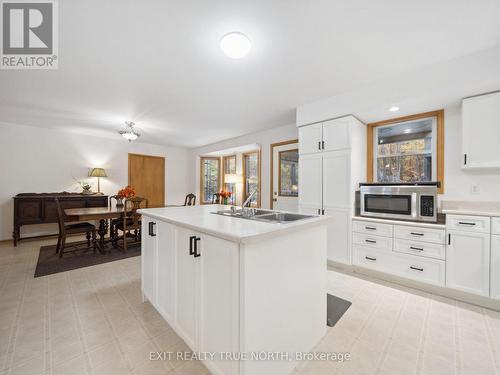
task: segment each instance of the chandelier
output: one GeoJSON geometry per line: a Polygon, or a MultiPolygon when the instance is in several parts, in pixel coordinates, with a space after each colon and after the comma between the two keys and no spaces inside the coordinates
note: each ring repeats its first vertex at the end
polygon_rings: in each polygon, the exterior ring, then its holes
{"type": "Polygon", "coordinates": [[[125,130],[119,131],[118,133],[122,135],[122,137],[126,139],[130,142],[140,137],[140,133],[134,128],[135,124],[135,123],[130,121],[126,121],[125,124],[125,130]]]}

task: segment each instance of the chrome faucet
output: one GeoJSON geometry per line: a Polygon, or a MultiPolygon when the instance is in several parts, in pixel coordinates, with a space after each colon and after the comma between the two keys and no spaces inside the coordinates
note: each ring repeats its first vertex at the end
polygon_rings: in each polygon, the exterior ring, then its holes
{"type": "Polygon", "coordinates": [[[244,211],[245,207],[250,203],[253,197],[258,191],[257,189],[255,190],[254,190],[242,204],[242,211],[244,211]]]}

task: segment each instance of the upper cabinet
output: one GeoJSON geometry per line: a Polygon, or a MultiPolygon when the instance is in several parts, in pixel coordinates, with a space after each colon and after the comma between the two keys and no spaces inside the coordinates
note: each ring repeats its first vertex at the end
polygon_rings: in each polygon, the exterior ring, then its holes
{"type": "Polygon", "coordinates": [[[351,123],[354,119],[348,115],[347,117],[339,118],[323,122],[301,127],[299,129],[299,154],[304,155],[304,154],[319,153],[326,151],[334,151],[347,149],[351,148],[351,123]]]}
{"type": "Polygon", "coordinates": [[[468,169],[493,168],[500,168],[500,148],[497,146],[500,138],[500,92],[487,94],[463,99],[462,104],[462,147],[463,151],[462,160],[462,167],[468,169]]]}

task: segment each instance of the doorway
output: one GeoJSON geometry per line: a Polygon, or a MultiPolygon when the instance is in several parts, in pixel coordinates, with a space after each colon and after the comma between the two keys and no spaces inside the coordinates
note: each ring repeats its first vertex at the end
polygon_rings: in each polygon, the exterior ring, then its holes
{"type": "Polygon", "coordinates": [[[271,209],[298,212],[298,171],[299,167],[298,146],[298,139],[271,144],[271,194],[270,205],[271,209]]]}
{"type": "Polygon", "coordinates": [[[134,188],[137,196],[143,197],[148,199],[148,207],[165,207],[165,157],[160,157],[147,155],[133,154],[128,153],[128,184],[134,188]]]}

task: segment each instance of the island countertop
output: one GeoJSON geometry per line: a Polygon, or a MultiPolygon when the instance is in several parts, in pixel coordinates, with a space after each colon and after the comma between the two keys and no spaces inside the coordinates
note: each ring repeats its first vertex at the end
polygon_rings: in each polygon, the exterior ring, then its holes
{"type": "Polygon", "coordinates": [[[240,243],[254,243],[274,235],[283,235],[291,231],[295,231],[304,228],[324,224],[334,219],[328,216],[317,216],[308,219],[287,223],[271,223],[219,215],[213,213],[219,210],[229,209],[230,206],[220,205],[204,205],[140,209],[137,213],[162,221],[184,227],[227,240],[240,243]]]}

